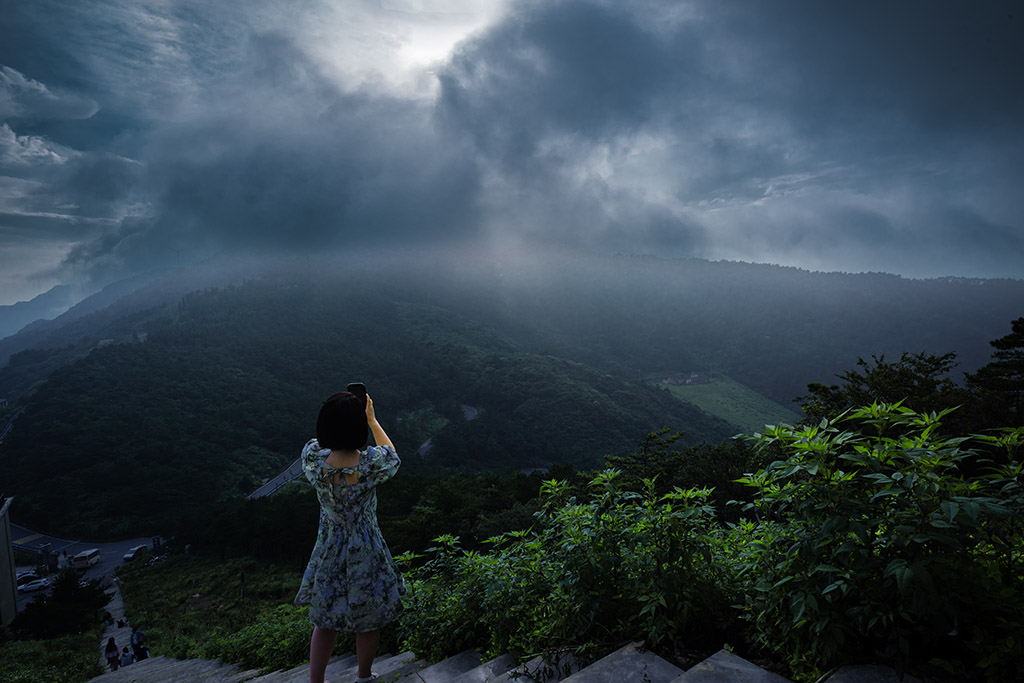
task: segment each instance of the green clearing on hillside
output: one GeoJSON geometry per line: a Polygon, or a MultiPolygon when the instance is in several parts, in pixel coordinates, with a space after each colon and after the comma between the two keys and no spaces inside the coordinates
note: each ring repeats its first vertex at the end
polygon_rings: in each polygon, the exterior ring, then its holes
{"type": "Polygon", "coordinates": [[[708,383],[700,384],[680,385],[658,382],[657,384],[668,389],[673,395],[737,426],[742,433],[750,433],[763,430],[766,424],[796,424],[801,418],[798,413],[723,375],[717,375],[708,383]]]}

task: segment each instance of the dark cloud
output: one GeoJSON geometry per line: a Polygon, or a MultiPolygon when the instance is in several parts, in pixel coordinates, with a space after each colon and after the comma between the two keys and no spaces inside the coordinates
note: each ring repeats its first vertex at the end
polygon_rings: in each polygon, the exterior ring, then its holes
{"type": "MultiPolygon", "coordinates": [[[[992,215],[973,228],[974,251],[982,252],[991,238],[1024,262],[1019,221],[1024,201],[1003,179],[1024,175],[1024,91],[1015,86],[1024,70],[1024,34],[1009,2],[978,7],[956,3],[900,3],[883,7],[805,2],[759,3],[687,3],[685,12],[669,21],[652,20],[648,10],[658,3],[518,2],[508,20],[464,44],[441,76],[440,110],[449,130],[469,132],[481,154],[524,194],[517,202],[535,207],[535,220],[544,221],[553,202],[580,191],[581,151],[599,145],[636,146],[645,136],[654,140],[646,188],[657,188],[632,209],[637,249],[661,253],[660,244],[645,239],[665,231],[665,213],[674,213],[693,254],[760,260],[764,250],[738,251],[736,247],[770,240],[793,248],[787,255],[774,248],[771,256],[799,266],[803,260],[844,265],[844,250],[903,247],[902,269],[935,274],[959,268],[957,241],[941,241],[962,212],[992,215]],[[694,223],[701,225],[708,239],[692,241],[694,223]],[[730,226],[711,210],[739,217],[730,226]],[[1012,215],[1016,228],[995,219],[1012,215]]],[[[600,246],[601,230],[582,220],[576,238],[600,246]]],[[[622,153],[611,173],[629,184],[628,153],[622,153]]],[[[992,252],[991,265],[1001,269],[1008,259],[992,252]]]]}
{"type": "Polygon", "coordinates": [[[103,263],[160,263],[172,253],[199,254],[235,249],[309,250],[348,245],[384,245],[442,239],[463,239],[481,223],[474,202],[478,177],[474,164],[443,144],[433,132],[422,105],[396,98],[366,93],[344,93],[335,86],[286,37],[275,35],[253,38],[246,70],[232,75],[246,86],[235,98],[220,103],[188,122],[155,128],[142,155],[148,160],[144,191],[150,206],[151,220],[129,220],[93,244],[74,250],[67,263],[83,269],[101,254],[109,256],[103,263]]]}
{"type": "MultiPolygon", "coordinates": [[[[234,249],[313,249],[452,241],[492,233],[540,236],[603,250],[776,262],[820,269],[893,271],[914,275],[1024,275],[1023,179],[1024,35],[1013,3],[912,2],[870,6],[793,0],[767,3],[649,0],[523,0],[508,4],[500,20],[462,41],[436,71],[436,97],[396,85],[386,60],[416,23],[415,5],[352,5],[338,36],[318,24],[338,9],[330,2],[283,8],[270,1],[239,6],[190,0],[153,4],[111,0],[0,2],[0,174],[0,234],[24,236],[29,229],[67,241],[67,272],[101,281],[138,269],[234,249]]],[[[446,17],[430,13],[422,25],[442,28],[446,17]]]]}
{"type": "Polygon", "coordinates": [[[468,132],[481,149],[515,167],[543,153],[539,148],[544,138],[567,133],[592,141],[637,130],[662,116],[662,109],[672,103],[672,90],[698,86],[705,77],[704,51],[693,27],[685,26],[676,35],[661,35],[642,25],[627,3],[528,2],[517,4],[508,19],[476,39],[463,44],[440,75],[442,90],[439,104],[443,119],[455,132],[468,132]]]}

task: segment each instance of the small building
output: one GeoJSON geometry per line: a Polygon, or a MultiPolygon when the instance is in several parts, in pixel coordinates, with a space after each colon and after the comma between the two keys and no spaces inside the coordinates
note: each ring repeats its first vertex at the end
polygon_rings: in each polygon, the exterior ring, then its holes
{"type": "Polygon", "coordinates": [[[8,407],[7,406],[9,401],[5,398],[0,398],[0,408],[8,407]]]}
{"type": "Polygon", "coordinates": [[[12,498],[4,498],[0,495],[0,624],[7,625],[13,620],[17,612],[16,572],[9,516],[9,510],[12,498]]]}

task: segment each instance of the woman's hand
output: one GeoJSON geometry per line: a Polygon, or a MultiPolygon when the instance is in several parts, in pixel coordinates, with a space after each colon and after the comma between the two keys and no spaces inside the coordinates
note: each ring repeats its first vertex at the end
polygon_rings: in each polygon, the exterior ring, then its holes
{"type": "Polygon", "coordinates": [[[372,400],[368,394],[366,400],[366,406],[365,411],[368,425],[378,446],[389,446],[394,450],[394,445],[376,419],[372,400]]]}
{"type": "Polygon", "coordinates": [[[366,413],[367,422],[371,424],[376,421],[374,409],[373,404],[371,397],[367,394],[366,398],[365,415],[366,413]]]}

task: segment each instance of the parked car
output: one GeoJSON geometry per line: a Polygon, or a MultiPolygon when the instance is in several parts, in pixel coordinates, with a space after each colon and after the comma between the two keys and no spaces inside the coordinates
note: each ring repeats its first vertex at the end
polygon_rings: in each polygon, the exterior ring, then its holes
{"type": "Polygon", "coordinates": [[[41,579],[35,572],[29,571],[17,574],[16,578],[18,587],[31,581],[35,581],[41,579]]]}
{"type": "Polygon", "coordinates": [[[132,548],[126,552],[123,556],[123,561],[132,561],[139,553],[148,547],[145,545],[139,545],[132,548]]]}
{"type": "Polygon", "coordinates": [[[50,581],[44,578],[42,579],[37,579],[24,584],[18,587],[18,590],[22,592],[30,592],[46,588],[50,585],[50,581]]]}

